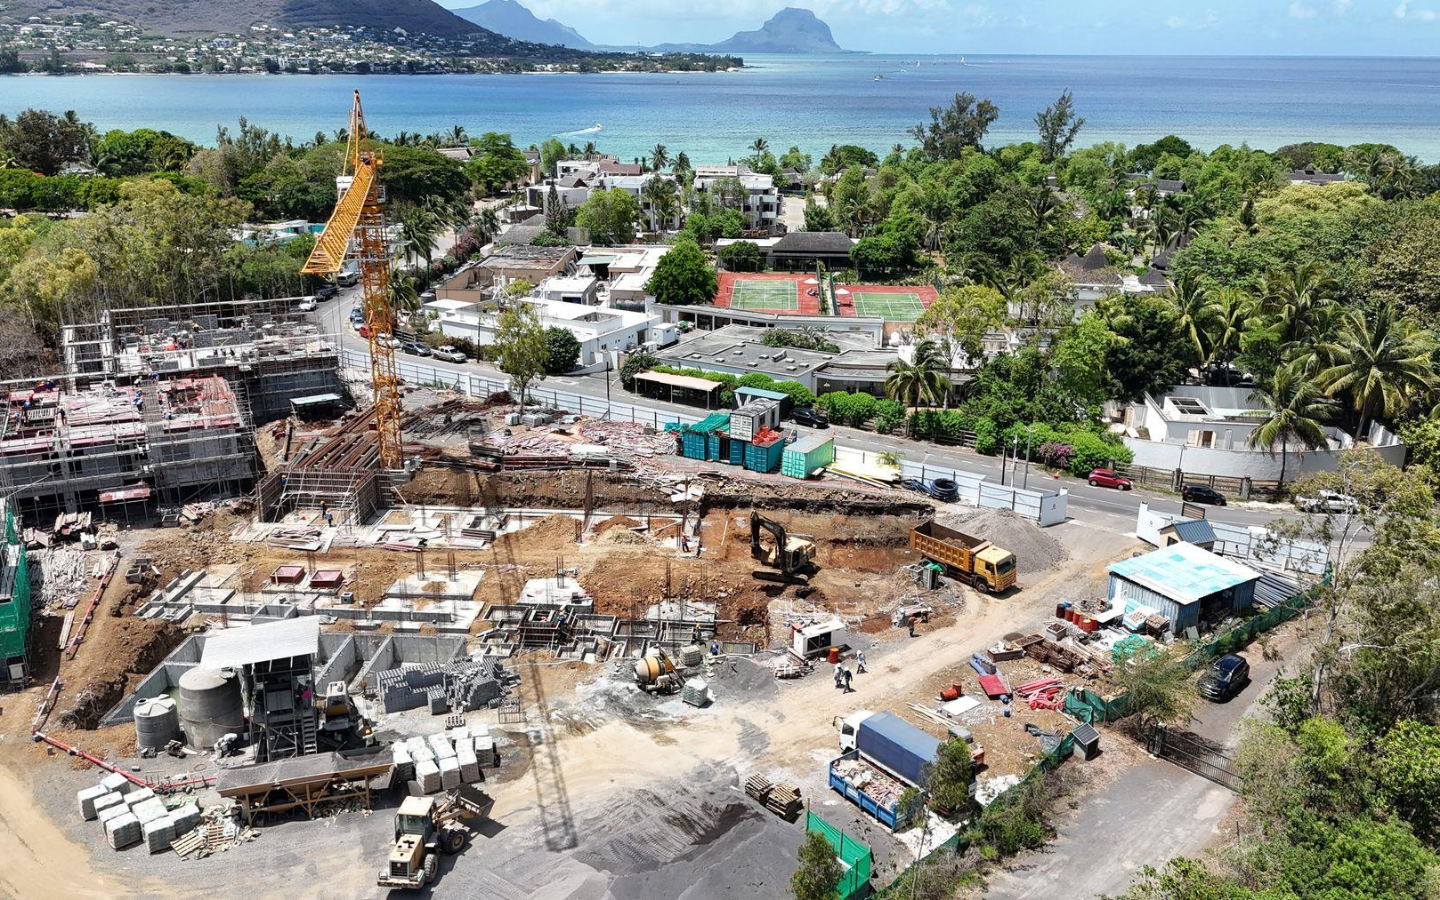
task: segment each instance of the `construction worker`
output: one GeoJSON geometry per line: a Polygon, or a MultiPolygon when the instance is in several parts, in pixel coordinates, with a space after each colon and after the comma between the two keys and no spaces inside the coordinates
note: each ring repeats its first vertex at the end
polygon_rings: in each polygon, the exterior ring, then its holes
{"type": "Polygon", "coordinates": [[[866,672],[866,660],[863,651],[857,651],[856,658],[856,674],[862,674],[866,672]]]}
{"type": "Polygon", "coordinates": [[[915,628],[918,621],[918,616],[913,615],[908,618],[908,631],[910,638],[916,637],[915,628]]]}
{"type": "Polygon", "coordinates": [[[844,669],[837,663],[834,667],[834,678],[835,686],[838,690],[844,686],[844,669]]]}
{"type": "Polygon", "coordinates": [[[849,669],[843,669],[844,693],[849,693],[854,691],[851,685],[853,674],[849,669]]]}

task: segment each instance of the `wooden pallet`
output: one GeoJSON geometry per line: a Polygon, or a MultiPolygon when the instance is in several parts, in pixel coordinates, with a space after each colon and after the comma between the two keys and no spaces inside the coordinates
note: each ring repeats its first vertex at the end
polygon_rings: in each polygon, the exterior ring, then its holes
{"type": "Polygon", "coordinates": [[[202,829],[198,828],[174,840],[171,845],[171,849],[179,856],[183,858],[205,847],[205,838],[202,829]]]}

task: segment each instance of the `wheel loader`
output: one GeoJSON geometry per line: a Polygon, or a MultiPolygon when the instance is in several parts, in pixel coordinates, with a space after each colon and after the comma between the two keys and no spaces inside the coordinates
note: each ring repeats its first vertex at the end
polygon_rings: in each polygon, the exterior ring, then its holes
{"type": "Polygon", "coordinates": [[[493,807],[495,801],[482,791],[469,784],[440,796],[411,796],[403,801],[395,817],[395,837],[386,868],[378,873],[377,883],[381,888],[418,889],[434,881],[438,873],[439,853],[454,854],[463,849],[468,838],[493,807]]]}

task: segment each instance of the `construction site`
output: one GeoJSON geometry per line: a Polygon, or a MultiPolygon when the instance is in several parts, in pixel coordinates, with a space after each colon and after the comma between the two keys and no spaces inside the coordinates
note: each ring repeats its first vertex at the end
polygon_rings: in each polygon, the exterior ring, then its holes
{"type": "Polygon", "coordinates": [[[0,496],[7,498],[0,556],[0,818],[0,894],[30,897],[212,897],[231,892],[349,898],[420,889],[439,896],[499,898],[785,898],[806,831],[822,834],[844,864],[843,898],[873,893],[957,834],[962,822],[919,804],[942,744],[970,752],[970,791],[980,809],[1072,749],[1077,781],[1097,787],[1113,780],[1137,747],[1097,731],[1116,692],[1110,675],[1130,654],[1290,597],[1299,586],[1166,535],[1192,521],[1143,512],[1135,533],[1063,521],[1047,529],[1006,509],[969,507],[905,488],[894,461],[841,461],[829,431],[800,438],[764,392],[702,420],[631,423],[401,382],[395,370],[383,196],[357,93],[339,201],[303,271],[329,277],[358,257],[369,371],[340,372],[322,334],[263,305],[115,312],[96,327],[66,332],[67,376],[9,390],[0,447],[0,496]]]}
{"type": "MultiPolygon", "coordinates": [[[[419,798],[462,819],[461,789],[486,810],[457,854],[439,856],[436,891],[493,896],[682,896],[690,883],[748,896],[782,896],[809,810],[871,850],[876,879],[909,863],[921,849],[914,837],[832,791],[830,761],[845,748],[833,719],[886,710],[938,739],[959,730],[982,748],[978,790],[993,797],[1032,767],[1045,739],[1075,727],[1055,702],[1000,704],[970,665],[971,653],[992,653],[1010,680],[1053,702],[1065,685],[1103,688],[1108,653],[1062,647],[1043,627],[1081,582],[1097,587],[1117,542],[1071,525],[1045,530],[1006,511],[937,505],[896,489],[829,474],[802,480],[684,454],[686,433],[519,408],[504,394],[484,401],[410,388],[403,407],[404,468],[381,468],[372,415],[364,411],[329,423],[286,417],[259,430],[254,487],[237,479],[229,499],[187,504],[178,527],[128,526],[100,513],[65,533],[49,529],[27,554],[36,585],[26,659],[0,714],[6,769],[22,775],[6,791],[32,793],[50,843],[82,861],[85,876],[124,895],[191,896],[216,890],[242,870],[279,887],[303,877],[313,860],[297,846],[334,842],[322,896],[384,895],[375,874],[393,840],[395,811],[419,798]],[[986,583],[982,547],[965,573],[916,548],[916,527],[942,523],[988,540],[997,583],[986,583]],[[852,672],[851,693],[835,688],[834,661],[852,672]],[[670,822],[658,836],[644,822],[670,822]]],[[[24,559],[25,515],[18,517],[11,556],[24,559]]],[[[135,395],[117,387],[113,409],[135,395]]],[[[43,849],[29,865],[53,866],[43,849]]]]}

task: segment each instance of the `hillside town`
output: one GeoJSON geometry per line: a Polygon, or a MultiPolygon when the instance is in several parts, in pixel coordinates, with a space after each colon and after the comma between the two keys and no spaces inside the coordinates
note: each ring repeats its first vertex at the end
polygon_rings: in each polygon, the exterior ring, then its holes
{"type": "Polygon", "coordinates": [[[556,72],[719,72],[744,65],[739,56],[692,53],[645,54],[589,51],[514,41],[489,32],[461,38],[360,26],[284,27],[261,22],[250,25],[244,33],[180,36],[158,34],[132,22],[103,19],[93,14],[61,15],[48,14],[0,21],[0,75],[30,72],[43,74],[156,73],[191,74],[423,74],[556,72]]]}
{"type": "MultiPolygon", "coordinates": [[[[1083,122],[1068,91],[1037,115],[1034,142],[986,146],[995,105],[961,93],[885,154],[844,143],[817,157],[758,137],[726,159],[700,159],[660,141],[638,160],[554,138],[526,148],[501,131],[376,134],[366,126],[362,81],[349,109],[317,110],[314,140],[293,140],[246,121],[204,146],[159,129],[99,131],[71,112],[0,116],[0,510],[0,806],[8,823],[0,888],[19,896],[213,896],[226,892],[522,898],[1428,896],[1436,871],[1435,556],[1440,429],[1434,329],[1439,168],[1376,145],[1197,148],[1173,135],[1133,147],[1076,144],[1083,122]]],[[[356,72],[345,35],[269,33],[204,51],[101,24],[21,26],[12,36],[95,53],[356,72]]]]}

